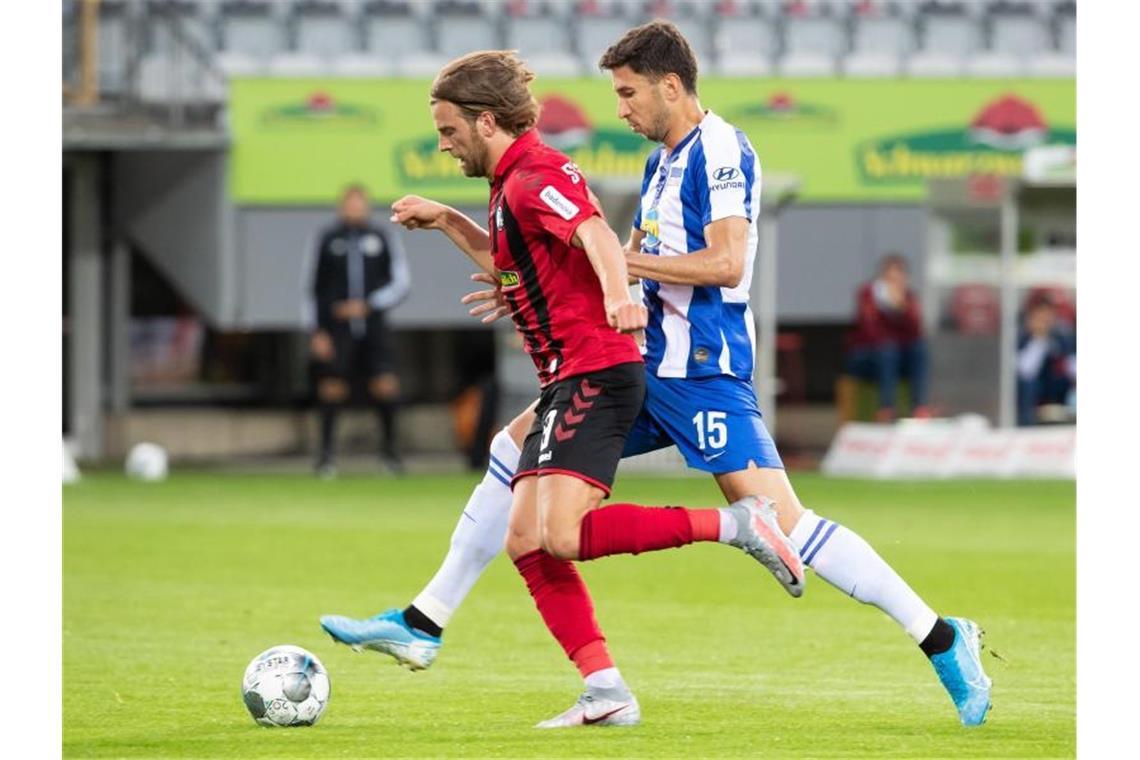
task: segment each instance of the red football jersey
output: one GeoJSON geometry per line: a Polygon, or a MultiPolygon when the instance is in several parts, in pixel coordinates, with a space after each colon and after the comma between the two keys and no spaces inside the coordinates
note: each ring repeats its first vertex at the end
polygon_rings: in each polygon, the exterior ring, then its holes
{"type": "Polygon", "coordinates": [[[513,310],[515,323],[536,366],[541,387],[561,379],[643,359],[632,336],[618,332],[607,324],[602,287],[584,250],[570,244],[578,225],[601,212],[590,202],[584,177],[567,156],[543,144],[533,128],[519,137],[500,159],[492,179],[489,213],[489,225],[493,257],[505,297],[513,310]]]}

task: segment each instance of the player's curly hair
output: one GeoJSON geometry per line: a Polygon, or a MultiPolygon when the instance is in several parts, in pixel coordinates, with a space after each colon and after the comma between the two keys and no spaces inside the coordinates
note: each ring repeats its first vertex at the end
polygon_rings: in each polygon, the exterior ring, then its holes
{"type": "Polygon", "coordinates": [[[693,95],[697,94],[698,64],[693,50],[676,25],[669,21],[658,19],[632,29],[608,48],[599,60],[599,69],[611,70],[625,66],[655,83],[670,72],[677,75],[686,91],[693,95]]]}
{"type": "Polygon", "coordinates": [[[539,106],[529,89],[529,84],[535,77],[514,51],[497,50],[473,52],[451,61],[442,69],[433,82],[430,93],[431,102],[448,101],[458,106],[469,123],[473,123],[482,112],[491,112],[499,126],[516,138],[538,122],[539,106]]]}

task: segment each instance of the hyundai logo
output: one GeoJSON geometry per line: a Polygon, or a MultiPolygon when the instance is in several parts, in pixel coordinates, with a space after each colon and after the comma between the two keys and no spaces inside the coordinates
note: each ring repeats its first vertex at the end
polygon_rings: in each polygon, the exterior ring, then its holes
{"type": "Polygon", "coordinates": [[[735,179],[739,174],[738,169],[731,167],[721,167],[714,172],[714,179],[719,182],[729,181],[735,179]]]}

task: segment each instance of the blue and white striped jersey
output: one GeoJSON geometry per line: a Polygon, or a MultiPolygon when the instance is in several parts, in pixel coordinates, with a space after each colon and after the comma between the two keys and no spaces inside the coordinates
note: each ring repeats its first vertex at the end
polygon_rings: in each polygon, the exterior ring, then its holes
{"type": "Polygon", "coordinates": [[[641,201],[633,226],[643,231],[642,252],[662,256],[681,256],[707,247],[703,229],[713,221],[735,216],[746,218],[750,223],[743,279],[735,288],[687,286],[642,279],[643,300],[649,313],[644,351],[648,371],[664,378],[694,378],[724,374],[751,380],[755,349],[755,324],[748,300],[758,239],[757,222],[760,209],[761,166],[746,135],[709,110],[698,126],[667,156],[663,145],[649,156],[643,179],[641,201]]]}

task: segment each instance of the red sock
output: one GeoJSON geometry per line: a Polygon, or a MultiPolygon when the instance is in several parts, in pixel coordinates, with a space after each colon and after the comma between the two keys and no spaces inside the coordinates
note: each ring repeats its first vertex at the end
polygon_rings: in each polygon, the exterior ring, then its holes
{"type": "Polygon", "coordinates": [[[715,509],[690,509],[671,507],[644,507],[631,504],[614,504],[587,513],[581,524],[579,558],[585,560],[616,554],[645,552],[678,547],[697,541],[716,541],[719,537],[719,512],[715,509]]]}
{"type": "Polygon", "coordinates": [[[556,559],[542,550],[535,550],[517,558],[514,562],[523,578],[547,627],[576,666],[583,677],[603,668],[613,667],[613,662],[606,647],[604,637],[597,623],[591,598],[572,561],[556,559]]]}

